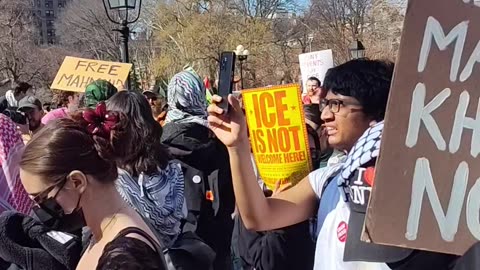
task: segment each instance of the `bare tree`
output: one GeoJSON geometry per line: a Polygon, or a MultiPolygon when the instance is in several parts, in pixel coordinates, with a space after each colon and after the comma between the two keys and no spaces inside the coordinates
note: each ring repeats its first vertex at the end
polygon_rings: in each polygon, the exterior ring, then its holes
{"type": "Polygon", "coordinates": [[[11,78],[14,82],[22,78],[23,80],[30,81],[36,76],[37,72],[35,71],[31,72],[27,71],[27,67],[31,59],[25,57],[25,53],[29,51],[33,47],[32,14],[31,14],[28,1],[0,1],[0,70],[5,78],[11,78]]]}
{"type": "Polygon", "coordinates": [[[244,16],[264,18],[273,18],[278,13],[291,11],[295,9],[296,5],[292,0],[231,0],[229,4],[229,8],[235,11],[239,14],[244,16]]]}
{"type": "Polygon", "coordinates": [[[40,87],[46,86],[50,84],[64,55],[62,49],[53,49],[45,47],[39,47],[35,42],[36,38],[35,19],[32,13],[31,4],[30,0],[18,0],[16,1],[0,1],[0,73],[4,80],[9,80],[10,82],[25,81],[40,87]]]}
{"type": "Polygon", "coordinates": [[[350,59],[348,48],[350,43],[356,40],[360,40],[367,46],[367,56],[394,59],[398,45],[403,19],[402,11],[405,6],[405,0],[315,0],[312,3],[311,12],[315,19],[310,21],[309,26],[315,30],[315,47],[333,50],[336,62],[341,63],[350,59]]]}
{"type": "Polygon", "coordinates": [[[118,33],[112,31],[117,27],[107,19],[102,2],[97,0],[77,0],[75,1],[70,1],[64,11],[60,16],[55,25],[59,37],[61,45],[73,51],[81,52],[83,56],[91,58],[118,61],[121,59],[120,50],[120,39],[118,33]]]}
{"type": "Polygon", "coordinates": [[[364,37],[364,43],[367,49],[367,56],[374,58],[383,58],[391,60],[395,60],[399,48],[401,35],[403,26],[405,2],[401,1],[396,2],[390,1],[376,0],[368,17],[368,21],[369,23],[365,30],[364,37]]]}

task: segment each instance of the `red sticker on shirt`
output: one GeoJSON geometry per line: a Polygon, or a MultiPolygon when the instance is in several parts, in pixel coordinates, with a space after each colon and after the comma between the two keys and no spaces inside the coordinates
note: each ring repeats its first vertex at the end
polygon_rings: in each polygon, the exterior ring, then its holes
{"type": "Polygon", "coordinates": [[[343,243],[346,242],[347,236],[348,227],[347,223],[342,221],[343,222],[340,222],[337,228],[337,236],[339,241],[343,243]]]}
{"type": "Polygon", "coordinates": [[[212,191],[208,190],[206,193],[206,198],[208,201],[212,201],[213,203],[214,199],[214,196],[212,191]]]}
{"type": "Polygon", "coordinates": [[[368,167],[364,173],[364,178],[366,182],[371,186],[369,187],[373,187],[375,175],[375,167],[368,167]]]}

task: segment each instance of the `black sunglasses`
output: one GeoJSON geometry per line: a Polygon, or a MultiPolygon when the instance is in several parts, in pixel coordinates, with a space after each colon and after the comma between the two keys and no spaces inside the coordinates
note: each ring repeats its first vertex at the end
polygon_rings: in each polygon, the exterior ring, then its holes
{"type": "Polygon", "coordinates": [[[57,183],[50,186],[43,191],[42,191],[34,196],[32,199],[36,204],[40,204],[49,198],[47,198],[47,197],[50,192],[56,187],[60,187],[59,188],[53,197],[54,198],[57,196],[61,189],[65,186],[67,178],[64,178],[64,179],[57,183]]]}

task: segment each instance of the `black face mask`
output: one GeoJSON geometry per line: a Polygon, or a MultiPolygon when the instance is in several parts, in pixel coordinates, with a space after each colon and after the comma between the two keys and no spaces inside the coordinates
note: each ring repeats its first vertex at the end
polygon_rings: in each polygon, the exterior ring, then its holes
{"type": "Polygon", "coordinates": [[[82,209],[79,207],[80,197],[76,207],[73,212],[69,214],[65,214],[63,208],[59,205],[55,199],[56,195],[53,197],[49,198],[35,206],[32,209],[37,219],[50,229],[70,233],[74,233],[86,226],[86,223],[82,209]]]}

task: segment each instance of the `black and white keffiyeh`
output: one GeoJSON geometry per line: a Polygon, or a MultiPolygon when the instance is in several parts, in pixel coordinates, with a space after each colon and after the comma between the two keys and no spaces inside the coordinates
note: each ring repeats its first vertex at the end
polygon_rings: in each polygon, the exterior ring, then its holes
{"type": "Polygon", "coordinates": [[[380,150],[380,146],[383,128],[384,126],[384,120],[367,129],[357,142],[351,150],[347,157],[342,169],[341,175],[338,179],[338,185],[341,190],[342,195],[344,200],[347,201],[350,193],[350,185],[349,180],[354,172],[360,167],[366,164],[374,159],[378,157],[380,150]]]}
{"type": "Polygon", "coordinates": [[[158,169],[158,172],[148,175],[141,173],[139,177],[132,177],[126,170],[118,169],[119,175],[116,184],[117,190],[125,201],[149,222],[157,232],[160,239],[165,247],[170,247],[181,232],[181,224],[183,219],[186,218],[187,212],[186,200],[184,196],[184,176],[180,164],[171,160],[165,169],[158,169]]]}

